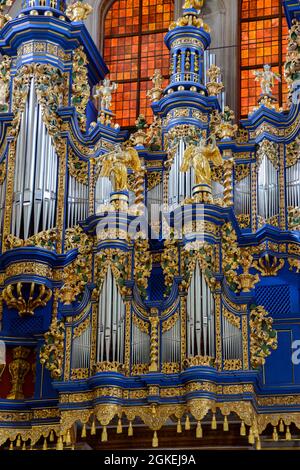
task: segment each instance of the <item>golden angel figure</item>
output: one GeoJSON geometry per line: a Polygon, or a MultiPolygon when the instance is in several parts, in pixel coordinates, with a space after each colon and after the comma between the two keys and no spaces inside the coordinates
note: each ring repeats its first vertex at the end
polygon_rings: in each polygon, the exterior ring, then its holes
{"type": "Polygon", "coordinates": [[[140,160],[137,151],[133,148],[122,149],[121,146],[118,146],[115,151],[105,154],[103,158],[102,164],[102,168],[100,174],[101,177],[108,177],[112,179],[113,186],[115,191],[123,191],[128,190],[128,182],[127,169],[132,169],[136,173],[140,173],[142,169],[140,160]]]}
{"type": "Polygon", "coordinates": [[[255,76],[255,81],[259,81],[263,95],[272,95],[272,87],[273,89],[275,83],[275,79],[280,82],[281,82],[281,78],[279,74],[271,70],[271,66],[266,64],[263,71],[255,71],[253,72],[255,76]]]}
{"type": "Polygon", "coordinates": [[[180,171],[187,172],[190,168],[190,167],[194,168],[195,176],[195,185],[205,184],[211,186],[211,172],[210,161],[216,166],[223,166],[223,160],[220,151],[217,146],[215,136],[211,136],[206,142],[206,138],[202,138],[198,146],[193,145],[189,145],[185,151],[183,161],[181,166],[180,171]]]}

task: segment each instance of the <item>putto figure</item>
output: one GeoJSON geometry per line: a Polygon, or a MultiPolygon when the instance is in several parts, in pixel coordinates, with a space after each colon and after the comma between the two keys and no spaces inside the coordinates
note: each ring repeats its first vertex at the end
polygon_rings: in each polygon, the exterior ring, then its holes
{"type": "Polygon", "coordinates": [[[262,95],[267,96],[272,96],[272,90],[274,86],[276,80],[281,83],[281,78],[279,74],[271,70],[271,66],[267,64],[266,64],[263,71],[254,71],[255,79],[255,81],[259,81],[260,83],[261,89],[262,91],[262,95]]]}
{"type": "Polygon", "coordinates": [[[112,93],[116,91],[118,87],[118,84],[110,81],[109,79],[104,79],[102,85],[97,85],[96,89],[96,93],[94,96],[95,100],[100,98],[100,110],[106,110],[110,111],[112,99],[112,93]]]}
{"type": "Polygon", "coordinates": [[[127,170],[128,168],[132,169],[135,173],[140,173],[142,170],[141,163],[137,151],[131,147],[124,149],[120,146],[118,146],[115,151],[105,154],[103,160],[102,164],[102,168],[100,174],[101,177],[108,177],[112,179],[112,183],[115,191],[128,191],[128,179],[127,170]]]}
{"type": "Polygon", "coordinates": [[[195,185],[202,185],[204,184],[210,186],[211,184],[211,172],[210,161],[216,166],[223,166],[223,160],[220,151],[217,146],[215,136],[211,136],[208,140],[202,138],[197,146],[191,144],[185,151],[183,161],[180,171],[186,172],[192,167],[195,172],[195,185]]]}

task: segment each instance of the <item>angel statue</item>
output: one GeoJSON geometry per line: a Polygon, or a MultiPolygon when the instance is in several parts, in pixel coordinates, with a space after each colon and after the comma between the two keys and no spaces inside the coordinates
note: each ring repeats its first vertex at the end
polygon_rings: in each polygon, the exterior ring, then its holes
{"type": "Polygon", "coordinates": [[[134,148],[130,147],[123,149],[119,144],[115,150],[104,155],[102,163],[102,168],[100,173],[100,177],[108,177],[112,179],[113,186],[115,192],[122,191],[128,191],[128,184],[127,169],[130,168],[136,173],[140,173],[142,170],[141,164],[138,153],[134,148]]]}
{"type": "Polygon", "coordinates": [[[103,84],[101,86],[100,84],[96,86],[96,93],[94,96],[95,100],[96,99],[100,98],[100,110],[105,110],[110,111],[111,104],[112,100],[112,93],[117,90],[118,86],[118,84],[111,81],[107,78],[103,80],[103,84]]]}
{"type": "Polygon", "coordinates": [[[211,172],[210,161],[216,166],[223,166],[223,160],[219,148],[217,147],[216,140],[215,136],[211,136],[207,141],[204,137],[200,140],[199,145],[189,145],[185,151],[183,161],[181,166],[180,171],[187,172],[190,168],[190,167],[194,168],[195,176],[195,185],[200,185],[204,184],[210,186],[211,186],[211,172]]]}
{"type": "Polygon", "coordinates": [[[279,74],[271,70],[271,66],[267,64],[265,65],[264,66],[264,71],[254,71],[255,79],[255,81],[259,81],[260,83],[261,88],[262,92],[262,95],[266,96],[272,96],[272,89],[274,86],[275,79],[280,82],[281,82],[281,78],[279,74]]]}

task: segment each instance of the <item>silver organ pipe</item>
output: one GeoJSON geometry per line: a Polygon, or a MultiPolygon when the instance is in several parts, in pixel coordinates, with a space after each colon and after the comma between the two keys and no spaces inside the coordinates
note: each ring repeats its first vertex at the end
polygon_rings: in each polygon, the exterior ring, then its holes
{"type": "Polygon", "coordinates": [[[186,150],[186,145],[183,139],[181,139],[178,145],[175,153],[174,160],[171,167],[169,177],[169,184],[168,195],[169,205],[174,206],[178,205],[181,201],[192,196],[192,189],[194,185],[194,170],[191,168],[188,172],[184,173],[180,171],[183,159],[185,148],[186,150]]]}
{"type": "Polygon", "coordinates": [[[72,227],[77,224],[78,221],[86,219],[88,215],[88,185],[81,182],[71,175],[69,175],[68,198],[68,217],[67,224],[68,222],[68,227],[72,227]]]}
{"type": "Polygon", "coordinates": [[[279,202],[278,179],[278,172],[270,161],[265,154],[259,168],[258,175],[258,215],[262,217],[265,221],[274,216],[279,214],[279,202]]]}
{"type": "Polygon", "coordinates": [[[130,190],[129,193],[129,206],[133,205],[135,202],[135,197],[136,199],[135,192],[130,190]]]}
{"type": "Polygon", "coordinates": [[[123,363],[124,357],[125,314],[125,306],[110,267],[103,283],[102,290],[99,297],[98,312],[97,352],[97,362],[101,362],[106,361],[123,363]]]}
{"type": "Polygon", "coordinates": [[[300,159],[296,164],[287,168],[286,171],[287,206],[293,208],[300,207],[300,159]]]}
{"type": "Polygon", "coordinates": [[[224,186],[218,182],[214,181],[212,181],[212,195],[214,199],[223,199],[224,193],[224,186]]]}
{"type": "Polygon", "coordinates": [[[95,209],[96,213],[102,212],[101,211],[101,205],[104,205],[109,203],[110,199],[110,193],[113,191],[112,184],[109,178],[103,177],[97,179],[97,180],[95,188],[95,209]]]}
{"type": "Polygon", "coordinates": [[[74,338],[72,342],[72,368],[89,368],[90,364],[90,356],[91,334],[91,325],[89,325],[84,332],[79,336],[74,338]]]}
{"type": "Polygon", "coordinates": [[[57,180],[57,157],[54,146],[42,118],[42,110],[38,102],[35,88],[34,79],[32,79],[25,108],[21,116],[20,129],[17,141],[16,150],[16,156],[12,220],[12,235],[26,239],[42,230],[47,230],[54,227],[55,222],[57,180]]]}
{"type": "Polygon", "coordinates": [[[162,362],[170,362],[175,363],[180,362],[181,340],[181,336],[180,319],[178,319],[172,328],[162,334],[162,362]]]}
{"type": "Polygon", "coordinates": [[[163,204],[163,183],[161,182],[153,188],[147,192],[147,201],[148,219],[149,223],[153,223],[154,225],[159,222],[161,205],[163,204]]]}
{"type": "Polygon", "coordinates": [[[150,336],[146,333],[142,331],[133,323],[132,326],[132,352],[131,350],[132,363],[133,365],[140,364],[145,364],[149,363],[150,359],[150,336]]]}
{"type": "Polygon", "coordinates": [[[215,340],[214,311],[214,299],[209,287],[206,282],[204,275],[201,271],[198,263],[197,263],[194,274],[193,274],[187,297],[187,350],[188,356],[206,356],[215,357],[215,340]]]}
{"type": "Polygon", "coordinates": [[[224,315],[222,321],[222,328],[223,332],[222,336],[223,350],[223,360],[238,359],[242,359],[242,333],[240,329],[236,326],[231,323],[224,315]]]}
{"type": "Polygon", "coordinates": [[[234,201],[235,213],[238,215],[244,214],[249,216],[251,212],[251,178],[249,174],[248,176],[244,178],[240,181],[235,183],[234,194],[234,201]]]}

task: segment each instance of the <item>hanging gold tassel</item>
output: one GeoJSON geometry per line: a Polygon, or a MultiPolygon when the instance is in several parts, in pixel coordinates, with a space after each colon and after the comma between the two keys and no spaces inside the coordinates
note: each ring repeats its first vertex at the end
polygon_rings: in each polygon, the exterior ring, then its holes
{"type": "Polygon", "coordinates": [[[256,450],[261,450],[261,442],[259,436],[256,441],[256,450]]]}
{"type": "Polygon", "coordinates": [[[196,438],[201,438],[203,437],[203,433],[201,423],[200,421],[197,422],[196,433],[196,438]]]}
{"type": "Polygon", "coordinates": [[[211,425],[211,429],[214,430],[218,429],[217,428],[217,424],[216,417],[215,413],[213,413],[211,425]]]}
{"type": "Polygon", "coordinates": [[[50,433],[49,440],[50,442],[54,442],[54,433],[52,429],[50,433]]]}
{"type": "Polygon", "coordinates": [[[248,440],[249,444],[252,444],[253,445],[255,441],[254,438],[252,427],[250,427],[249,432],[248,440]]]}
{"type": "Polygon", "coordinates": [[[292,437],[291,436],[290,428],[288,425],[286,428],[286,439],[287,441],[291,441],[292,437]]]}
{"type": "Polygon", "coordinates": [[[153,448],[157,448],[158,446],[158,440],[157,431],[154,431],[152,442],[152,446],[153,448]]]}
{"type": "Polygon", "coordinates": [[[133,430],[132,421],[129,421],[128,434],[128,436],[133,436],[133,430]]]}
{"type": "Polygon", "coordinates": [[[224,418],[223,427],[223,431],[227,432],[228,430],[229,432],[229,425],[228,420],[226,415],[224,418]]]}
{"type": "Polygon", "coordinates": [[[108,441],[107,428],[108,427],[104,426],[103,427],[101,438],[101,442],[106,442],[108,441]]]}
{"type": "Polygon", "coordinates": [[[44,437],[43,448],[44,451],[47,450],[47,441],[46,437],[44,437]]]}
{"type": "Polygon", "coordinates": [[[283,433],[284,431],[284,423],[282,419],[281,418],[279,425],[279,432],[283,433]]]}
{"type": "Polygon", "coordinates": [[[92,423],[91,430],[90,434],[93,435],[97,434],[96,433],[96,427],[95,418],[94,416],[92,423]]]}
{"type": "Polygon", "coordinates": [[[57,440],[56,450],[61,451],[63,450],[63,440],[61,435],[60,435],[57,440]]]}
{"type": "Polygon", "coordinates": [[[18,435],[16,443],[16,447],[21,447],[21,439],[20,435],[18,435]]]}
{"type": "Polygon", "coordinates": [[[188,415],[186,416],[185,425],[185,429],[186,431],[190,430],[190,420],[188,415]]]}
{"type": "Polygon", "coordinates": [[[86,425],[84,422],[81,433],[81,438],[86,438],[86,425]]]}
{"type": "Polygon", "coordinates": [[[278,441],[278,435],[276,426],[274,426],[273,435],[272,434],[273,440],[274,441],[278,441]]]}
{"type": "Polygon", "coordinates": [[[26,445],[25,441],[23,442],[22,451],[26,451],[26,445]]]}
{"type": "Polygon", "coordinates": [[[9,449],[11,452],[14,448],[13,445],[13,441],[11,439],[9,449]]]}
{"type": "Polygon", "coordinates": [[[182,433],[182,428],[181,421],[182,420],[178,419],[177,424],[177,433],[182,433]]]}
{"type": "Polygon", "coordinates": [[[66,445],[70,445],[71,443],[71,434],[69,429],[66,434],[66,440],[65,438],[66,445]]]}
{"type": "Polygon", "coordinates": [[[242,436],[246,436],[246,429],[244,421],[242,421],[240,429],[240,435],[242,436]]]}
{"type": "Polygon", "coordinates": [[[117,434],[122,434],[122,422],[120,417],[118,420],[117,431],[116,430],[117,434]]]}

